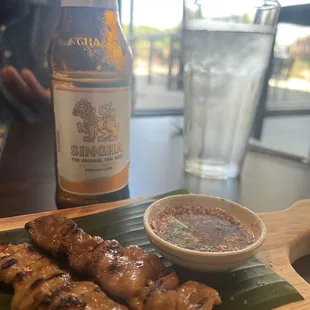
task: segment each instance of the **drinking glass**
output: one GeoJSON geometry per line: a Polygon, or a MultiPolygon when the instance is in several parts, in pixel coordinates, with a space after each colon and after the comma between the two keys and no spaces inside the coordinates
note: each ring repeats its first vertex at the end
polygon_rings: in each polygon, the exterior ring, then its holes
{"type": "Polygon", "coordinates": [[[249,0],[237,0],[233,1],[219,0],[189,1],[185,4],[185,10],[186,17],[183,24],[182,49],[184,65],[184,133],[185,171],[203,177],[222,179],[237,177],[241,172],[248,143],[268,66],[271,58],[280,6],[277,1],[249,0]]]}

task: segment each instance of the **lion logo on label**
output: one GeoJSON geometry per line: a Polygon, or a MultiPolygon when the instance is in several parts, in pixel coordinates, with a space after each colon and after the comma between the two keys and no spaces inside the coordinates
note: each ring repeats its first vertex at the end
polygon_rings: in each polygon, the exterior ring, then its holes
{"type": "Polygon", "coordinates": [[[77,102],[73,110],[73,116],[79,116],[84,122],[78,122],[77,125],[78,132],[86,135],[82,138],[84,142],[96,142],[96,138],[98,142],[110,142],[114,141],[118,139],[119,131],[119,125],[116,121],[117,112],[116,109],[112,108],[112,102],[102,106],[99,109],[99,116],[96,115],[96,108],[92,106],[91,102],[90,102],[85,98],[77,102]]]}

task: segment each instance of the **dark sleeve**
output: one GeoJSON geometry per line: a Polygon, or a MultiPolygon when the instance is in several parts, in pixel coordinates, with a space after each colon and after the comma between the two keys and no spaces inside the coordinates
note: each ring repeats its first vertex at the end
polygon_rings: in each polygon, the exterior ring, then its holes
{"type": "MultiPolygon", "coordinates": [[[[10,12],[10,19],[0,24],[0,62],[1,68],[8,65],[12,65],[19,70],[26,68],[30,69],[36,76],[43,86],[49,87],[49,76],[47,66],[47,50],[50,39],[57,25],[60,11],[60,2],[57,0],[31,0],[25,1],[19,0],[15,3],[15,7],[10,12]]],[[[32,103],[19,102],[14,96],[6,91],[5,87],[0,78],[0,120],[16,120],[20,122],[25,122],[32,123],[41,121],[41,116],[32,103]]]]}
{"type": "Polygon", "coordinates": [[[50,87],[50,81],[47,66],[47,51],[49,44],[51,38],[57,26],[60,13],[60,0],[31,0],[33,9],[33,10],[30,34],[30,43],[29,41],[31,61],[33,66],[32,70],[35,74],[43,86],[50,87]],[[48,4],[39,4],[45,2],[48,4]]]}

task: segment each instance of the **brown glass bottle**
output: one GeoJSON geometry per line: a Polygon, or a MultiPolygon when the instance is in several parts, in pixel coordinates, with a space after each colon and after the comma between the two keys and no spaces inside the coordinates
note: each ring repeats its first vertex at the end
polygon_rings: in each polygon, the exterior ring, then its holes
{"type": "Polygon", "coordinates": [[[59,25],[52,39],[49,50],[49,67],[52,83],[52,98],[54,110],[55,130],[56,176],[56,203],[58,208],[65,208],[105,202],[128,198],[129,153],[131,80],[132,72],[132,55],[128,44],[121,28],[118,13],[117,0],[62,0],[62,7],[59,25]]]}

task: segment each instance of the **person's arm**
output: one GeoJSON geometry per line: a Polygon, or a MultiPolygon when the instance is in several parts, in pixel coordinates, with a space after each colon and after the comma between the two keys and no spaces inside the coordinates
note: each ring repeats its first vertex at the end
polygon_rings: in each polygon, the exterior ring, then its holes
{"type": "Polygon", "coordinates": [[[0,32],[0,119],[3,120],[33,123],[52,120],[52,110],[50,102],[51,95],[48,88],[50,84],[49,76],[46,64],[46,52],[50,38],[56,26],[60,10],[60,0],[4,0],[4,9],[1,16],[0,25],[6,26],[0,32]],[[3,57],[5,49],[11,53],[7,56],[3,57]],[[8,8],[12,8],[11,12],[8,8]]]}
{"type": "Polygon", "coordinates": [[[21,75],[13,66],[8,66],[1,70],[1,76],[5,85],[6,85],[8,91],[14,94],[14,95],[18,100],[32,102],[35,106],[41,113],[49,118],[49,115],[51,111],[50,105],[51,97],[50,89],[43,88],[34,75],[30,70],[26,69],[22,70],[21,75]]]}

